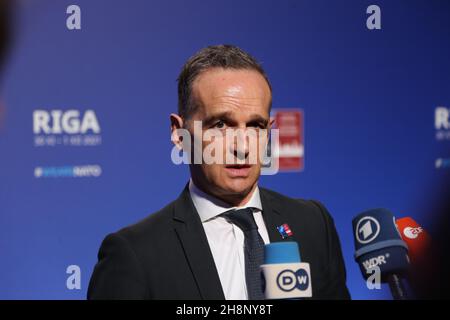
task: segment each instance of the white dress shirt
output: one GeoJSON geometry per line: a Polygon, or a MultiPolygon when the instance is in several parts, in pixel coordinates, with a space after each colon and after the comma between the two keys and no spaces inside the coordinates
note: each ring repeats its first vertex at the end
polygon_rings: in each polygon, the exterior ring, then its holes
{"type": "Polygon", "coordinates": [[[262,206],[258,187],[256,187],[250,199],[244,206],[238,207],[233,207],[218,199],[204,192],[197,188],[191,179],[189,185],[189,189],[192,200],[202,222],[219,276],[224,294],[226,300],[248,300],[245,276],[244,233],[239,227],[228,221],[224,217],[219,215],[232,209],[240,209],[249,207],[253,208],[253,214],[260,234],[265,244],[270,243],[268,233],[262,215],[262,206]]]}

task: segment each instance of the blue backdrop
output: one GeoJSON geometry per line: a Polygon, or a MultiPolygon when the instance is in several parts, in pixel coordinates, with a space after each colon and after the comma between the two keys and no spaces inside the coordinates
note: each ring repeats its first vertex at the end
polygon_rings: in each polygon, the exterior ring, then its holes
{"type": "Polygon", "coordinates": [[[230,43],[242,47],[262,62],[272,82],[274,108],[302,108],[305,116],[305,167],[303,171],[261,177],[261,185],[293,197],[321,200],[334,217],[341,240],[348,274],[348,286],[354,299],[391,298],[388,289],[368,290],[353,257],[354,248],[351,227],[351,218],[365,209],[386,206],[398,216],[411,216],[432,232],[436,220],[428,209],[443,180],[449,178],[450,154],[449,129],[435,126],[436,107],[450,108],[450,2],[437,0],[405,1],[242,0],[216,1],[195,0],[71,1],[20,1],[15,10],[14,41],[1,81],[2,105],[0,128],[0,299],[84,299],[99,246],[105,235],[146,216],[176,198],[189,178],[187,167],[173,165],[170,159],[171,145],[168,114],[177,110],[176,78],[185,60],[200,48],[213,44],[230,43]],[[77,110],[81,116],[92,109],[98,122],[100,132],[55,133],[33,132],[33,113],[37,110],[77,110]],[[368,30],[366,8],[375,3],[381,8],[381,30],[368,30]],[[81,8],[81,30],[68,30],[66,9],[73,3],[81,8]],[[77,264],[81,270],[81,289],[68,290],[66,267],[77,264]],[[72,166],[88,166],[95,173],[82,177],[70,177],[72,166]],[[52,146],[51,136],[70,140],[52,146]],[[87,145],[90,138],[96,138],[94,145],[87,145]],[[39,146],[43,138],[47,145],[39,146]]]}

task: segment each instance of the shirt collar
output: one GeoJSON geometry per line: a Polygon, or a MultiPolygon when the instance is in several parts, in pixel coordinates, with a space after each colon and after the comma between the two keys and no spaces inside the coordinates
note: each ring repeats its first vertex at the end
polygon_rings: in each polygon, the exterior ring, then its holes
{"type": "Polygon", "coordinates": [[[193,183],[192,179],[190,179],[189,186],[189,192],[195,207],[199,215],[202,222],[205,222],[222,214],[233,209],[238,209],[251,207],[256,209],[262,212],[262,208],[259,190],[257,185],[248,203],[243,206],[239,207],[234,207],[226,203],[221,200],[206,193],[201,190],[193,183]]]}

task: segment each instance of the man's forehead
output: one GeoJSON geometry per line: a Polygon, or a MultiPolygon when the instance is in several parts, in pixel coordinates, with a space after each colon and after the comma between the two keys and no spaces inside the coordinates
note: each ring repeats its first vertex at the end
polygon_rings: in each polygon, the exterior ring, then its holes
{"type": "Polygon", "coordinates": [[[238,113],[244,115],[258,114],[264,116],[268,115],[268,109],[271,99],[270,89],[265,80],[258,72],[251,70],[242,70],[214,69],[207,71],[199,76],[194,83],[192,93],[201,112],[207,116],[228,111],[238,113]]]}
{"type": "Polygon", "coordinates": [[[197,77],[192,86],[193,94],[202,99],[212,100],[229,99],[234,99],[247,100],[250,104],[252,100],[265,100],[270,99],[270,89],[264,77],[256,71],[243,69],[223,69],[215,68],[203,72],[197,77]]]}

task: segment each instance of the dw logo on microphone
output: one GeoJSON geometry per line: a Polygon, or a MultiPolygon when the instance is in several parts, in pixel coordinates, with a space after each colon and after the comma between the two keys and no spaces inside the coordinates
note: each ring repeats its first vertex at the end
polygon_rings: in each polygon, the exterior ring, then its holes
{"type": "Polygon", "coordinates": [[[280,272],[277,278],[277,284],[280,290],[287,292],[293,291],[293,290],[297,289],[301,291],[304,291],[308,289],[310,280],[307,270],[301,268],[295,272],[291,270],[287,269],[280,272]]]}
{"type": "Polygon", "coordinates": [[[356,234],[355,235],[358,242],[362,244],[366,244],[372,241],[379,235],[380,229],[380,225],[378,221],[374,218],[370,216],[365,216],[360,219],[357,224],[355,230],[356,234]]]}

